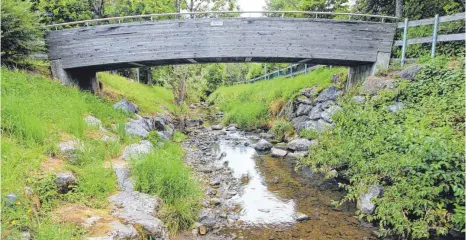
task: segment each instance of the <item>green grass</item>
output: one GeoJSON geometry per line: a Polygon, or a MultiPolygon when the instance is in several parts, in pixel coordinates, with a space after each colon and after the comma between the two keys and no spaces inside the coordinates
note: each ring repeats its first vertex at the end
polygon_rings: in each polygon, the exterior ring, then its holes
{"type": "Polygon", "coordinates": [[[124,98],[138,105],[140,109],[141,115],[152,115],[150,114],[165,112],[163,106],[167,108],[169,112],[173,113],[177,111],[173,96],[171,91],[159,86],[150,86],[132,81],[126,78],[120,76],[101,72],[103,73],[98,73],[98,78],[103,84],[104,93],[109,96],[112,102],[116,102],[124,98]]]}
{"type": "MultiPolygon", "coordinates": [[[[2,237],[15,236],[23,229],[28,229],[33,234],[35,239],[81,239],[84,232],[76,226],[64,225],[51,221],[50,211],[58,206],[64,201],[82,203],[90,206],[99,207],[106,205],[106,196],[116,190],[114,172],[110,169],[104,168],[104,161],[120,154],[122,147],[120,143],[105,143],[86,135],[97,130],[85,125],[84,117],[90,114],[102,120],[104,126],[111,131],[111,125],[115,124],[120,125],[128,119],[129,115],[114,110],[111,104],[87,92],[82,92],[75,88],[64,87],[59,83],[38,75],[33,75],[20,71],[13,71],[2,68],[1,104],[2,144],[2,157],[1,162],[2,182],[1,189],[3,197],[10,192],[19,196],[18,205],[12,208],[8,207],[2,208],[2,237]],[[43,175],[40,166],[42,161],[52,157],[58,157],[57,145],[64,138],[78,138],[84,144],[84,150],[78,154],[76,164],[65,163],[63,169],[72,171],[78,180],[78,187],[73,191],[65,195],[58,195],[54,182],[54,175],[43,175]],[[31,187],[38,196],[41,202],[41,210],[34,210],[34,202],[25,195],[25,186],[31,187]]],[[[2,207],[6,201],[2,196],[2,207]]],[[[112,134],[121,135],[116,132],[112,134]]]]}
{"type": "Polygon", "coordinates": [[[191,171],[184,164],[182,159],[183,153],[179,145],[169,142],[165,142],[163,147],[159,147],[152,153],[142,157],[132,162],[132,171],[136,181],[135,188],[139,191],[156,195],[163,200],[163,208],[161,211],[161,217],[171,234],[188,229],[197,219],[197,213],[200,207],[201,193],[201,189],[199,183],[191,177],[191,171]]]}
{"type": "Polygon", "coordinates": [[[241,127],[250,129],[259,127],[270,126],[270,121],[287,101],[295,97],[300,90],[307,87],[317,86],[319,91],[331,85],[331,79],[333,74],[341,75],[345,80],[346,72],[346,68],[333,68],[321,67],[305,75],[302,75],[291,78],[280,78],[267,81],[262,81],[251,84],[245,84],[222,87],[218,89],[209,97],[208,102],[214,104],[220,108],[220,110],[225,112],[225,119],[226,123],[236,123],[241,127]]]}

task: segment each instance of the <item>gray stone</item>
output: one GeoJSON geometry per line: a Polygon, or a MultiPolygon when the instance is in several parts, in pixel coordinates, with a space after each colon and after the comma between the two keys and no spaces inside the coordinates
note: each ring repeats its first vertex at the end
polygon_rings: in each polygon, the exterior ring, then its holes
{"type": "Polygon", "coordinates": [[[231,126],[227,128],[226,127],[226,131],[231,131],[232,132],[237,130],[236,126],[231,126]]]}
{"type": "Polygon", "coordinates": [[[326,109],[330,108],[330,107],[335,105],[335,102],[332,100],[331,100],[321,103],[320,107],[322,110],[326,110],[326,109]]]}
{"type": "Polygon", "coordinates": [[[276,148],[272,148],[271,151],[271,156],[274,157],[278,158],[282,158],[286,156],[288,152],[285,150],[280,149],[276,148]]]}
{"type": "Polygon", "coordinates": [[[310,217],[302,213],[298,212],[297,212],[295,216],[295,218],[297,222],[301,222],[306,221],[311,219],[310,217]]]}
{"type": "Polygon", "coordinates": [[[167,231],[163,224],[159,219],[155,217],[159,206],[158,198],[143,193],[126,191],[124,192],[120,192],[108,198],[115,206],[114,210],[112,213],[115,217],[120,218],[130,223],[139,225],[148,232],[151,237],[157,239],[168,239],[167,231]]]}
{"type": "Polygon", "coordinates": [[[219,125],[213,125],[211,126],[212,130],[222,130],[223,129],[222,125],[218,124],[219,125]]]}
{"type": "Polygon", "coordinates": [[[149,132],[156,130],[157,131],[165,131],[166,129],[165,121],[163,118],[159,117],[144,117],[137,119],[129,122],[125,124],[125,129],[128,134],[132,136],[138,136],[144,138],[149,134],[149,132]]]}
{"type": "Polygon", "coordinates": [[[137,239],[138,235],[137,230],[131,225],[125,225],[121,223],[118,221],[114,221],[109,223],[110,226],[112,230],[110,234],[109,234],[113,239],[118,240],[128,240],[137,239]]]}
{"type": "Polygon", "coordinates": [[[260,139],[255,145],[254,143],[254,149],[258,151],[265,151],[270,150],[273,146],[273,145],[264,139],[260,139]]]}
{"type": "Polygon", "coordinates": [[[298,97],[296,100],[296,102],[303,104],[310,105],[312,105],[311,99],[310,101],[308,98],[302,97],[298,97]]]}
{"type": "Polygon", "coordinates": [[[299,104],[298,108],[296,112],[296,115],[299,116],[305,116],[307,115],[311,112],[312,106],[304,104],[299,104]]]}
{"type": "Polygon", "coordinates": [[[317,120],[319,121],[310,121],[306,122],[304,127],[305,129],[309,129],[313,130],[317,132],[321,132],[325,131],[334,127],[334,125],[327,122],[321,119],[317,120]]]}
{"type": "Polygon", "coordinates": [[[292,124],[297,131],[298,132],[305,128],[306,122],[308,122],[310,120],[309,117],[305,116],[302,116],[294,118],[291,121],[292,124]]]}
{"type": "Polygon", "coordinates": [[[124,191],[134,191],[134,187],[135,181],[134,177],[130,177],[126,179],[123,184],[122,189],[124,191]]]}
{"type": "Polygon", "coordinates": [[[290,158],[291,159],[295,159],[302,158],[308,155],[310,153],[307,151],[295,151],[297,152],[292,152],[288,153],[286,157],[290,158]]]}
{"type": "Polygon", "coordinates": [[[303,138],[298,138],[300,139],[296,139],[290,142],[287,147],[291,150],[294,151],[308,151],[310,146],[314,143],[313,142],[307,139],[303,138]]]}
{"type": "Polygon", "coordinates": [[[7,201],[12,204],[13,203],[17,200],[18,196],[17,195],[13,193],[10,193],[6,195],[7,201]]]}
{"type": "Polygon", "coordinates": [[[390,112],[395,113],[396,113],[403,109],[406,106],[401,102],[395,102],[394,104],[390,105],[387,107],[390,112]]]}
{"type": "MultiPolygon", "coordinates": [[[[162,141],[166,141],[165,142],[170,140],[170,136],[171,137],[169,132],[167,131],[158,131],[157,133],[160,137],[162,141]]],[[[160,146],[163,146],[163,143],[158,142],[157,144],[160,146]]]]}
{"type": "Polygon", "coordinates": [[[28,240],[33,239],[32,236],[33,235],[29,232],[25,231],[23,232],[21,232],[20,236],[20,240],[28,240]]]}
{"type": "Polygon", "coordinates": [[[332,86],[323,90],[318,96],[315,100],[317,102],[323,102],[331,100],[337,100],[335,99],[343,93],[343,92],[334,86],[332,86]]]}
{"type": "Polygon", "coordinates": [[[120,166],[115,168],[114,169],[117,180],[117,183],[121,191],[125,189],[124,185],[125,181],[129,178],[130,174],[130,169],[124,166],[120,166]]]}
{"type": "Polygon", "coordinates": [[[372,198],[377,197],[382,194],[383,188],[379,186],[375,185],[372,185],[369,189],[367,193],[362,194],[361,193],[357,202],[357,207],[362,213],[367,214],[372,214],[375,209],[375,206],[371,201],[372,198]]]}
{"type": "Polygon", "coordinates": [[[334,105],[327,109],[321,114],[321,118],[326,121],[328,122],[332,122],[332,116],[339,111],[343,110],[342,109],[340,106],[334,105]]]}
{"type": "Polygon", "coordinates": [[[365,97],[363,96],[354,96],[353,99],[356,103],[360,104],[365,102],[365,97]]]}
{"type": "Polygon", "coordinates": [[[320,119],[323,112],[321,108],[321,104],[317,104],[317,105],[313,107],[309,115],[309,119],[314,120],[320,119]]]}
{"type": "Polygon", "coordinates": [[[272,140],[274,137],[275,136],[271,133],[260,133],[259,136],[260,138],[268,140],[272,140]]]}
{"type": "Polygon", "coordinates": [[[294,104],[291,100],[287,102],[278,115],[279,118],[285,117],[286,119],[290,120],[296,117],[294,113],[294,104]]]}
{"type": "Polygon", "coordinates": [[[139,144],[132,144],[126,147],[123,153],[122,159],[125,160],[129,160],[133,158],[135,158],[142,155],[148,154],[153,150],[153,146],[150,142],[146,140],[142,140],[139,144]]]}
{"type": "Polygon", "coordinates": [[[415,79],[417,75],[423,68],[423,66],[421,65],[413,65],[401,71],[399,75],[401,79],[402,78],[407,79],[411,81],[415,80],[415,79]]]}
{"type": "Polygon", "coordinates": [[[99,127],[99,129],[102,125],[101,120],[98,119],[90,115],[89,115],[85,117],[84,120],[87,125],[93,127],[99,127]]]}
{"type": "Polygon", "coordinates": [[[301,90],[301,94],[307,97],[307,98],[311,98],[315,97],[317,93],[316,88],[317,87],[312,87],[310,88],[306,88],[301,90]]]}
{"type": "Polygon", "coordinates": [[[138,113],[139,111],[138,106],[135,104],[130,102],[125,99],[124,99],[113,105],[114,107],[114,109],[118,109],[128,113],[138,113]]]}
{"type": "Polygon", "coordinates": [[[65,172],[61,173],[58,173],[56,176],[55,183],[57,187],[58,192],[63,194],[66,193],[72,189],[73,187],[77,185],[77,182],[75,176],[70,172],[65,172]]]}
{"type": "Polygon", "coordinates": [[[79,141],[75,140],[70,140],[70,141],[59,143],[58,147],[60,152],[65,158],[67,160],[72,163],[75,161],[78,156],[78,152],[82,150],[83,146],[82,145],[79,141]]]}
{"type": "Polygon", "coordinates": [[[379,77],[374,76],[370,76],[366,78],[361,87],[361,93],[363,94],[376,95],[379,90],[386,89],[393,89],[395,80],[394,79],[379,77]]]}
{"type": "Polygon", "coordinates": [[[186,120],[185,125],[187,127],[196,127],[202,125],[203,121],[200,119],[188,119],[190,120],[186,120]]]}

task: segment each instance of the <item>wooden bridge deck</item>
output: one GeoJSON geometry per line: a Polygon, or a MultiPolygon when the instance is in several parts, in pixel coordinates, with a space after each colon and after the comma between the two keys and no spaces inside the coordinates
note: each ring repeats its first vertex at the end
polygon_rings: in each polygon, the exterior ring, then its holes
{"type": "Polygon", "coordinates": [[[376,63],[379,53],[390,53],[397,23],[366,22],[345,20],[277,18],[221,18],[219,19],[197,19],[169,20],[153,22],[138,22],[76,28],[48,32],[46,39],[49,51],[48,55],[50,60],[59,60],[63,69],[79,69],[83,68],[96,71],[159,65],[219,62],[302,62],[308,63],[353,66],[376,63]]]}

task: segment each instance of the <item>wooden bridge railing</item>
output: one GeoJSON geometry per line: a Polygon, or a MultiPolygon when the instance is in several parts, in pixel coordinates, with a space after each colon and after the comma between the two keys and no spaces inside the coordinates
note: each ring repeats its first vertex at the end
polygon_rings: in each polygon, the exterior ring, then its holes
{"type": "Polygon", "coordinates": [[[450,34],[438,35],[438,27],[440,23],[462,20],[466,19],[465,18],[465,12],[452,15],[439,17],[438,13],[434,18],[418,20],[414,21],[410,21],[406,18],[404,22],[398,23],[397,28],[399,29],[403,29],[403,39],[395,41],[394,46],[402,46],[401,65],[403,65],[405,61],[406,51],[408,45],[415,44],[428,43],[432,43],[431,54],[432,58],[435,56],[436,44],[437,42],[458,41],[465,40],[465,33],[450,34]],[[407,35],[409,27],[412,27],[426,25],[433,25],[433,32],[432,36],[411,39],[407,39],[407,35]]]}
{"type": "Polygon", "coordinates": [[[295,16],[300,15],[306,15],[310,18],[326,18],[334,16],[338,16],[343,17],[349,20],[357,20],[374,21],[374,20],[382,22],[389,21],[394,21],[398,19],[397,17],[380,15],[349,13],[327,12],[299,11],[208,11],[206,12],[194,12],[172,13],[150,14],[129,16],[113,17],[78,21],[54,24],[44,26],[47,28],[58,30],[59,27],[72,26],[88,26],[100,23],[121,23],[126,20],[129,21],[139,20],[150,21],[155,21],[161,19],[200,18],[218,18],[222,16],[235,17],[250,17],[254,14],[259,14],[266,17],[285,17],[293,15],[295,16]]]}

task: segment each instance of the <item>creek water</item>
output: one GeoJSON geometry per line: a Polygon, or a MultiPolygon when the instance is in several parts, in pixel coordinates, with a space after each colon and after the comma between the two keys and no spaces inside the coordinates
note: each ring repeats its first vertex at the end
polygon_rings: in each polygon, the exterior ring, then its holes
{"type": "Polygon", "coordinates": [[[237,228],[228,228],[221,231],[229,234],[233,233],[241,239],[376,239],[373,228],[362,226],[354,215],[355,209],[354,205],[348,204],[335,208],[330,202],[339,200],[344,196],[334,180],[326,180],[317,174],[313,174],[307,169],[295,171],[296,161],[288,158],[280,159],[271,157],[267,154],[262,154],[255,151],[249,144],[254,142],[255,136],[246,134],[242,132],[229,132],[227,136],[216,144],[213,150],[216,154],[227,153],[221,161],[228,161],[228,166],[232,170],[234,178],[241,178],[248,175],[249,180],[245,182],[239,194],[228,201],[241,206],[239,218],[242,222],[242,226],[237,228]],[[300,222],[295,220],[298,213],[307,215],[311,220],[300,222]]]}

